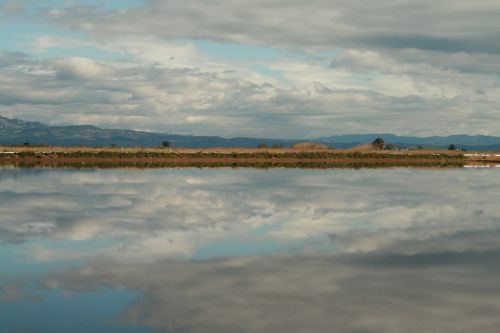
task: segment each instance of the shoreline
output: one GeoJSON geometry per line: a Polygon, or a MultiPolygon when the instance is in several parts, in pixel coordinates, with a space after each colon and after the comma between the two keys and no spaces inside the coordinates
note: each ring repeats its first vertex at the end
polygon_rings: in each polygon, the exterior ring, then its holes
{"type": "Polygon", "coordinates": [[[117,168],[126,167],[149,168],[176,167],[245,167],[268,168],[278,167],[299,168],[362,168],[405,167],[461,167],[471,164],[500,164],[500,155],[494,154],[465,154],[460,152],[439,150],[367,150],[363,151],[353,150],[326,149],[258,148],[208,148],[204,149],[188,148],[127,148],[109,147],[101,148],[79,147],[23,147],[0,146],[0,166],[37,167],[117,168]]]}

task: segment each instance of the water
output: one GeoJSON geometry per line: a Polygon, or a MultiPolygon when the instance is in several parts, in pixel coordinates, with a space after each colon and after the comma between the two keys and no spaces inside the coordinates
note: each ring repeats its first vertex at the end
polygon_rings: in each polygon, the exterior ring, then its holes
{"type": "Polygon", "coordinates": [[[437,170],[399,169],[356,170],[243,169],[77,170],[35,169],[1,169],[0,174],[0,332],[277,332],[497,332],[500,322],[500,211],[498,192],[500,176],[497,169],[441,169],[437,170]]]}

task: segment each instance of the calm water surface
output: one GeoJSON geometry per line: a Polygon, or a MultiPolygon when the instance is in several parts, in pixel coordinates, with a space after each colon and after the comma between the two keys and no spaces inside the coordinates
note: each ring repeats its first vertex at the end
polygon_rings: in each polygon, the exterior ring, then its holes
{"type": "Polygon", "coordinates": [[[425,170],[409,169],[341,170],[241,169],[89,170],[0,169],[0,333],[55,332],[228,332],[351,332],[360,333],[385,332],[498,332],[500,325],[500,170],[425,170]]]}

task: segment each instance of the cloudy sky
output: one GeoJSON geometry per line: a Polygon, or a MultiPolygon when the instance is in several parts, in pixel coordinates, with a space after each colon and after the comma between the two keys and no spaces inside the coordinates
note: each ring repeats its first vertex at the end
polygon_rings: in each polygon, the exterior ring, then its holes
{"type": "Polygon", "coordinates": [[[386,132],[417,136],[461,133],[498,135],[500,131],[498,103],[500,99],[499,23],[500,3],[496,0],[383,0],[379,1],[345,0],[211,0],[121,0],[0,0],[0,115],[57,124],[92,124],[109,128],[124,128],[185,134],[308,138],[336,134],[386,132]]]}

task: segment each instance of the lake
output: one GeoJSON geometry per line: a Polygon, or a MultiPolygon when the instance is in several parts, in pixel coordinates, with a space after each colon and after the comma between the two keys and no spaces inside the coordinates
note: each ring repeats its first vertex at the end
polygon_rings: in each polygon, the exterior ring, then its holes
{"type": "Polygon", "coordinates": [[[0,173],[0,333],[71,332],[189,332],[245,333],[250,332],[350,332],[354,333],[439,332],[497,332],[500,325],[500,169],[414,169],[410,168],[305,170],[301,169],[160,169],[148,170],[118,169],[98,170],[1,168],[0,173]]]}

